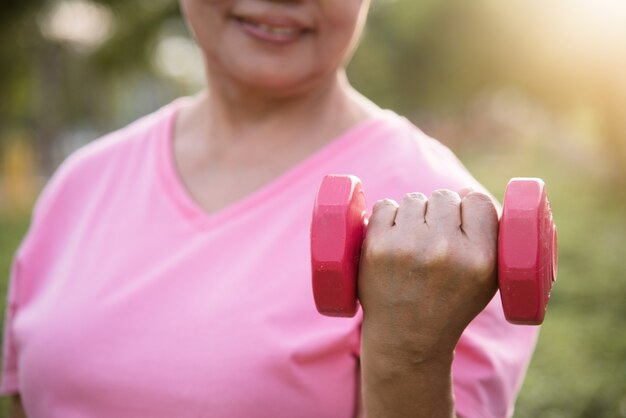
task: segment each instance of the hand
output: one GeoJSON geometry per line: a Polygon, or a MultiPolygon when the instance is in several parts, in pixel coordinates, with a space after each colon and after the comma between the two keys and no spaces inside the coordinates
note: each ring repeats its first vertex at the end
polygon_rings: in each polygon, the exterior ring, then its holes
{"type": "Polygon", "coordinates": [[[372,213],[362,251],[359,273],[359,296],[364,312],[362,345],[386,365],[397,364],[405,368],[407,364],[440,363],[448,367],[451,363],[455,345],[468,324],[491,300],[497,288],[496,274],[498,214],[491,198],[485,194],[467,190],[459,194],[445,190],[438,190],[428,199],[421,193],[408,193],[399,205],[390,199],[376,202],[372,213]]]}

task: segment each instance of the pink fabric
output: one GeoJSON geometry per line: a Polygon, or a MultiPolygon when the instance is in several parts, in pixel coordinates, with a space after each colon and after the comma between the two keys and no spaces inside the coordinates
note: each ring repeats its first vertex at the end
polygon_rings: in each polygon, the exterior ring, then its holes
{"type": "MultiPolygon", "coordinates": [[[[173,168],[171,150],[172,124],[179,101],[74,153],[58,170],[38,201],[30,230],[15,258],[5,328],[3,370],[0,391],[6,394],[20,392],[28,417],[346,417],[354,416],[361,316],[349,320],[321,317],[314,308],[310,286],[308,234],[313,197],[324,173],[352,173],[364,180],[370,205],[382,197],[400,199],[407,190],[429,193],[436,188],[458,189],[476,183],[450,151],[392,112],[359,125],[266,186],[214,214],[205,214],[188,195],[173,168]]],[[[513,403],[535,343],[537,328],[511,326],[504,321],[498,296],[468,328],[457,347],[453,370],[457,411],[465,417],[503,417],[512,414],[513,403]]]]}

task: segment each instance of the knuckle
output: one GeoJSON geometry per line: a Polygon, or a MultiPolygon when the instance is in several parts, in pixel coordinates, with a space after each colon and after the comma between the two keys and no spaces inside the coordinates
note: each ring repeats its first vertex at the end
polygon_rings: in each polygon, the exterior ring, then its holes
{"type": "Polygon", "coordinates": [[[397,245],[394,249],[394,257],[398,262],[412,264],[416,263],[417,257],[417,251],[416,246],[409,243],[404,243],[406,244],[401,244],[397,245]]]}
{"type": "Polygon", "coordinates": [[[464,200],[472,204],[483,206],[489,206],[494,207],[493,199],[488,195],[482,192],[474,191],[465,196],[464,200]]]}
{"type": "Polygon", "coordinates": [[[473,188],[475,187],[470,186],[464,187],[458,191],[459,195],[467,195],[476,190],[473,188]]]}
{"type": "Polygon", "coordinates": [[[481,192],[472,192],[464,198],[462,202],[463,210],[474,213],[476,216],[485,217],[495,223],[498,223],[498,211],[496,207],[496,204],[491,196],[481,192]]]}
{"type": "Polygon", "coordinates": [[[443,237],[439,237],[424,248],[421,254],[421,263],[426,267],[434,267],[448,263],[451,256],[451,246],[449,241],[443,237]]]}
{"type": "Polygon", "coordinates": [[[454,210],[460,208],[461,200],[460,196],[455,192],[448,190],[436,190],[431,196],[429,202],[432,202],[434,207],[438,207],[444,211],[443,213],[449,213],[454,210]]]}
{"type": "Polygon", "coordinates": [[[395,201],[391,199],[385,198],[386,199],[381,199],[375,202],[374,206],[373,207],[373,212],[392,207],[395,208],[398,206],[396,202],[395,201]]]}
{"type": "Polygon", "coordinates": [[[414,264],[418,260],[416,246],[411,243],[404,240],[392,239],[389,237],[385,239],[380,238],[372,239],[368,237],[363,243],[362,252],[362,256],[370,263],[374,264],[383,263],[392,263],[397,266],[404,265],[404,266],[414,264]]]}
{"type": "Polygon", "coordinates": [[[418,192],[411,192],[404,195],[403,202],[411,203],[416,201],[425,202],[428,200],[426,196],[422,193],[418,192]]]}
{"type": "Polygon", "coordinates": [[[468,268],[474,274],[480,277],[488,276],[494,271],[496,263],[496,258],[495,254],[491,251],[483,251],[479,252],[476,252],[470,260],[468,268]]]}
{"type": "Polygon", "coordinates": [[[363,243],[362,252],[362,256],[367,260],[371,262],[375,262],[380,259],[385,257],[389,253],[389,249],[384,240],[380,239],[372,239],[371,237],[367,237],[363,243]]]}
{"type": "Polygon", "coordinates": [[[431,199],[453,200],[460,200],[460,197],[458,193],[450,190],[448,189],[438,189],[434,191],[433,191],[431,195],[431,199]]]}

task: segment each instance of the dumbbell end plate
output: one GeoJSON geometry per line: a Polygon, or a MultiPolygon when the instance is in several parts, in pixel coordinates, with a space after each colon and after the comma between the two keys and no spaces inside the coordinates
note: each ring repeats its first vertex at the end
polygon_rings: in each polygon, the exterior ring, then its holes
{"type": "Polygon", "coordinates": [[[358,309],[356,284],[361,247],[364,234],[364,218],[366,211],[366,204],[361,182],[357,177],[342,175],[327,175],[323,180],[315,200],[311,228],[311,256],[313,293],[317,309],[322,315],[341,317],[353,317],[358,309]]]}
{"type": "Polygon", "coordinates": [[[508,321],[515,324],[538,325],[543,322],[553,282],[556,278],[557,264],[557,248],[556,227],[553,221],[551,208],[548,199],[545,184],[541,179],[525,178],[514,178],[509,183],[506,190],[502,216],[500,221],[498,245],[498,280],[505,316],[508,321]]]}

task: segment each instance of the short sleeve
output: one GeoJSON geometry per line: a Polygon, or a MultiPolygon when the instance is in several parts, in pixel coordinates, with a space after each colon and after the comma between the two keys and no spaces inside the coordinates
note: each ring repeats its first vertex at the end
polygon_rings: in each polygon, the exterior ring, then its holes
{"type": "Polygon", "coordinates": [[[17,308],[17,291],[19,271],[19,259],[16,257],[13,263],[11,274],[9,280],[4,324],[2,357],[2,368],[0,374],[0,395],[7,395],[19,392],[18,372],[17,367],[17,355],[13,333],[12,331],[13,321],[17,308]]]}
{"type": "Polygon", "coordinates": [[[457,345],[453,367],[453,382],[457,413],[464,418],[500,418],[512,416],[516,398],[522,383],[536,343],[539,331],[539,327],[512,325],[506,321],[503,314],[500,295],[497,294],[488,306],[467,327],[457,345]]]}

